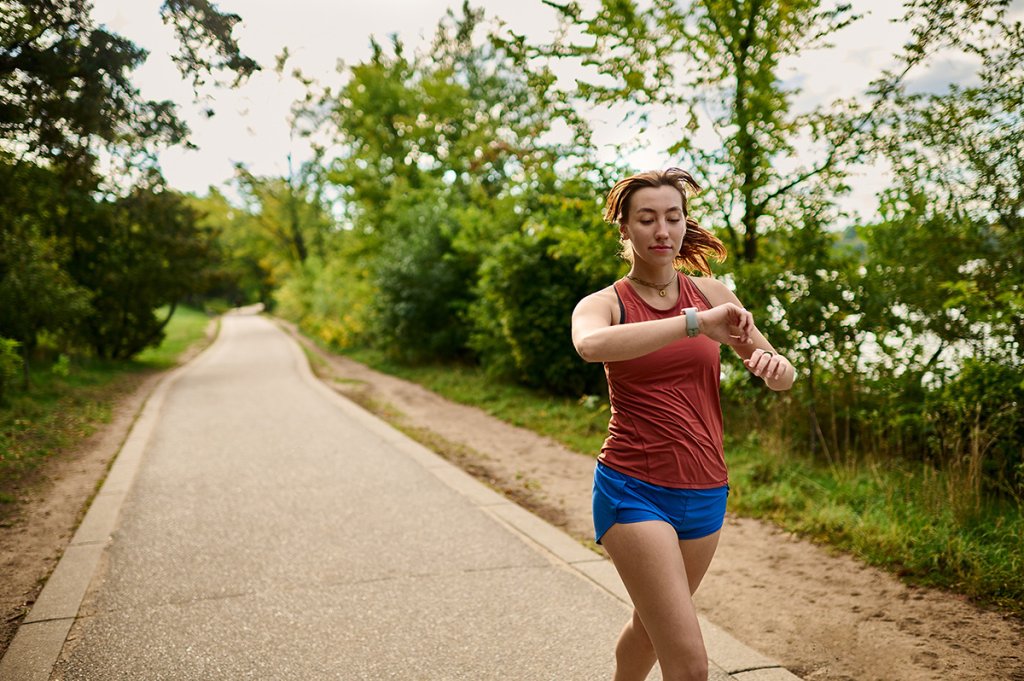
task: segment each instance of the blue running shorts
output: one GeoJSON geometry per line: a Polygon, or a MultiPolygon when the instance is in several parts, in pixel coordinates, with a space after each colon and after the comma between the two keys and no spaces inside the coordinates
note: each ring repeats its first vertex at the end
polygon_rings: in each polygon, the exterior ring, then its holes
{"type": "Polygon", "coordinates": [[[593,514],[596,540],[599,545],[604,534],[615,522],[624,524],[647,521],[663,521],[671,525],[676,531],[679,539],[697,539],[717,532],[723,525],[729,486],[707,489],[679,489],[663,487],[645,482],[598,463],[595,470],[593,493],[593,514]]]}

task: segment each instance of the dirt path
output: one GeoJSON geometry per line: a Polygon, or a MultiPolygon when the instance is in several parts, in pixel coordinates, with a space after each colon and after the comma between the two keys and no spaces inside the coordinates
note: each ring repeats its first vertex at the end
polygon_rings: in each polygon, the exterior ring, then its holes
{"type": "MultiPolygon", "coordinates": [[[[976,607],[962,598],[941,591],[906,586],[890,575],[786,533],[765,522],[730,516],[715,561],[696,598],[700,611],[746,643],[772,657],[808,681],[1024,680],[1024,622],[976,607]]],[[[593,548],[590,512],[590,490],[594,461],[529,431],[506,424],[474,408],[454,404],[414,384],[372,370],[353,361],[323,352],[303,338],[304,345],[320,358],[316,371],[336,389],[380,414],[593,548]]]]}
{"type": "MultiPolygon", "coordinates": [[[[770,655],[808,681],[922,681],[935,679],[1024,681],[1024,622],[974,607],[962,598],[933,590],[908,587],[887,574],[821,548],[759,521],[729,517],[717,556],[696,600],[704,614],[746,643],[770,655]]],[[[352,361],[326,353],[303,341],[318,358],[316,370],[338,391],[371,408],[545,518],[593,547],[589,502],[593,460],[525,430],[504,423],[473,408],[453,404],[416,385],[371,370],[352,361]]],[[[143,379],[116,407],[112,421],[71,452],[55,457],[39,475],[41,482],[24,494],[19,512],[0,525],[0,654],[74,531],[84,508],[158,376],[143,379]]]]}

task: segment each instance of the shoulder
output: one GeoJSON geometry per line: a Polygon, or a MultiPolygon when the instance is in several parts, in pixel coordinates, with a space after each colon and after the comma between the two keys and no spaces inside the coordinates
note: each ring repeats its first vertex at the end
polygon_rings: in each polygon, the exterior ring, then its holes
{"type": "Polygon", "coordinates": [[[693,283],[704,295],[712,307],[731,302],[736,304],[740,304],[738,299],[733,291],[723,282],[713,277],[689,277],[693,283]]]}
{"type": "Polygon", "coordinates": [[[579,301],[574,311],[574,316],[581,314],[590,314],[607,312],[609,315],[613,312],[618,312],[618,298],[614,284],[588,295],[579,301]]]}

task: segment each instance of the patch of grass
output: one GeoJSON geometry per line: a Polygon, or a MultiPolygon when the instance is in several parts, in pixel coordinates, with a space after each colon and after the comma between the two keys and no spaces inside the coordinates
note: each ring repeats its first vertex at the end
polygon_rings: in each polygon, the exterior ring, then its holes
{"type": "Polygon", "coordinates": [[[739,445],[728,448],[731,486],[730,508],[741,515],[765,518],[789,530],[852,553],[868,563],[892,571],[912,583],[950,589],[1024,616],[1024,515],[1018,506],[990,498],[970,515],[958,515],[951,504],[944,502],[946,485],[943,474],[922,465],[871,462],[837,467],[794,456],[773,454],[756,447],[739,445]]]}
{"type": "Polygon", "coordinates": [[[582,398],[557,397],[488,377],[477,368],[463,365],[435,365],[407,366],[390,361],[379,352],[363,350],[345,352],[346,356],[379,370],[417,383],[455,402],[475,406],[504,421],[554,439],[572,450],[596,457],[605,438],[610,413],[607,397],[589,396],[582,398]]]}
{"type": "Polygon", "coordinates": [[[47,458],[90,435],[99,425],[110,421],[113,405],[119,397],[129,392],[153,371],[170,367],[192,345],[202,340],[209,318],[201,312],[180,306],[167,326],[167,337],[160,347],[148,350],[133,361],[112,361],[86,357],[61,357],[47,365],[33,364],[29,391],[14,391],[6,405],[0,408],[0,515],[17,501],[16,488],[47,458]]]}
{"type": "MultiPolygon", "coordinates": [[[[189,307],[179,306],[165,329],[165,337],[159,346],[147,348],[137,355],[133,362],[143,366],[162,369],[176,366],[179,357],[195,343],[203,337],[210,318],[205,312],[189,307]]],[[[165,310],[157,314],[166,314],[165,310]]]]}

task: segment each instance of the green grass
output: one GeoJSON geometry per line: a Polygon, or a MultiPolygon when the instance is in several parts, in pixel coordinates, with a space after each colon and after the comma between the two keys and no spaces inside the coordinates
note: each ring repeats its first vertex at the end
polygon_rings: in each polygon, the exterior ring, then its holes
{"type": "Polygon", "coordinates": [[[885,568],[913,583],[950,589],[1024,616],[1024,514],[1018,505],[990,498],[968,512],[958,510],[949,476],[921,464],[864,462],[835,468],[806,458],[773,454],[749,445],[728,447],[731,483],[730,506],[738,514],[768,519],[782,527],[856,555],[869,564],[885,568]]]}
{"type": "Polygon", "coordinates": [[[203,338],[209,319],[204,313],[180,306],[167,326],[167,337],[159,347],[147,350],[133,361],[110,361],[87,357],[61,357],[47,364],[33,363],[29,391],[13,391],[6,405],[0,408],[0,517],[17,499],[18,490],[41,464],[57,452],[67,449],[91,434],[99,425],[110,422],[113,406],[118,398],[128,393],[153,372],[173,366],[180,355],[203,338]]]}
{"type": "MultiPolygon", "coordinates": [[[[855,555],[866,562],[889,570],[911,582],[949,589],[1016,614],[1024,615],[1024,508],[991,500],[969,513],[958,511],[951,479],[930,469],[891,462],[864,463],[838,468],[806,458],[781,454],[750,442],[726,444],[731,483],[730,510],[743,516],[765,518],[787,529],[855,555]]],[[[608,417],[607,399],[585,401],[557,398],[491,379],[475,368],[463,366],[404,366],[387,360],[378,352],[346,351],[345,355],[380,370],[417,383],[456,402],[476,406],[505,421],[546,435],[581,453],[595,457],[604,438],[608,417]]]]}
{"type": "Polygon", "coordinates": [[[389,361],[379,352],[363,350],[346,351],[346,356],[382,371],[417,383],[453,401],[478,407],[501,420],[555,439],[575,451],[586,453],[596,457],[605,438],[609,415],[607,397],[584,399],[557,397],[487,377],[477,368],[461,365],[437,365],[408,366],[389,361]]]}
{"type": "Polygon", "coordinates": [[[210,318],[205,312],[189,307],[179,306],[165,330],[165,338],[159,346],[148,348],[139,354],[135,359],[135,363],[139,365],[156,368],[166,368],[174,366],[181,355],[194,343],[203,337],[210,318]]]}

